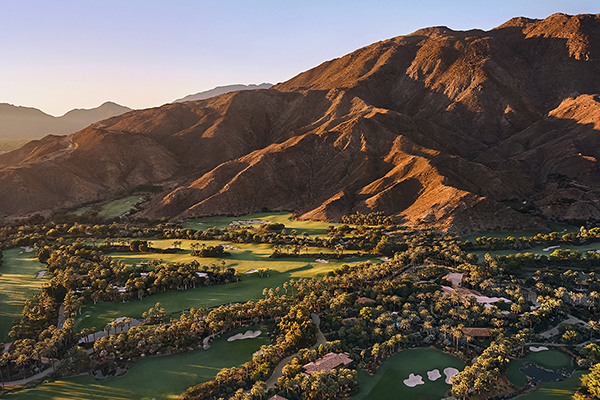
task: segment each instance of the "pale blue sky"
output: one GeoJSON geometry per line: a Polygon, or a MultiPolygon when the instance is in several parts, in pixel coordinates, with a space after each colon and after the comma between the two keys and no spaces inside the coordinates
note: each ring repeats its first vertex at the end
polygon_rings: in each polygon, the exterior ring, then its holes
{"type": "Polygon", "coordinates": [[[488,30],[515,16],[544,18],[554,13],[600,13],[600,2],[596,0],[439,0],[389,1],[381,0],[345,1],[227,0],[214,1],[192,0],[0,0],[0,102],[35,107],[54,115],[60,115],[71,109],[96,107],[108,99],[136,109],[157,106],[187,95],[222,85],[241,83],[281,82],[321,63],[377,41],[410,33],[422,27],[444,25],[457,30],[477,28],[488,30]]]}

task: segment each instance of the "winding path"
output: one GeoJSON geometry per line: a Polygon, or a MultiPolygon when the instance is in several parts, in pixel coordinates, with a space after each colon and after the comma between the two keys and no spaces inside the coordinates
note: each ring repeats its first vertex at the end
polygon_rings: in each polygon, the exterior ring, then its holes
{"type": "Polygon", "coordinates": [[[554,327],[540,334],[543,337],[548,338],[558,333],[558,329],[560,325],[565,323],[570,324],[579,324],[579,323],[587,325],[586,321],[581,320],[574,316],[570,314],[567,315],[568,318],[562,321],[554,327]]]}
{"type": "MultiPolygon", "coordinates": [[[[278,380],[282,375],[282,371],[283,367],[295,357],[298,357],[299,353],[295,353],[281,360],[276,366],[272,375],[266,382],[267,387],[274,387],[278,380]]],[[[325,345],[326,339],[319,327],[320,323],[320,318],[317,314],[313,313],[311,315],[312,321],[317,327],[317,341],[315,345],[309,348],[309,350],[313,350],[318,348],[321,344],[325,345]]]]}
{"type": "Polygon", "coordinates": [[[24,379],[13,381],[9,381],[4,383],[4,387],[10,387],[24,385],[35,380],[42,379],[54,372],[53,371],[53,367],[50,366],[43,371],[38,373],[35,375],[28,377],[24,379]]]}

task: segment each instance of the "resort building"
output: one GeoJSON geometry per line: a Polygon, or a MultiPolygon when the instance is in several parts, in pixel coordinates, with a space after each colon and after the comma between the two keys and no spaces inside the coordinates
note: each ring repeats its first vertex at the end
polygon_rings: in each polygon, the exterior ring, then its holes
{"type": "Polygon", "coordinates": [[[328,353],[323,357],[315,361],[308,364],[304,365],[304,369],[307,374],[311,374],[315,372],[324,371],[327,373],[336,368],[350,364],[353,360],[348,357],[348,353],[328,353]]]}

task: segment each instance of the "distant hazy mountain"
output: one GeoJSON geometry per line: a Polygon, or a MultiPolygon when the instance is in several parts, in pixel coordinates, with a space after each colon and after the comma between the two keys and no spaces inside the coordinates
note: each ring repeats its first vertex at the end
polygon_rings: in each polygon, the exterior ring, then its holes
{"type": "Polygon", "coordinates": [[[219,95],[231,92],[243,90],[268,89],[272,87],[273,85],[269,83],[263,83],[258,85],[252,84],[248,85],[238,84],[223,86],[219,86],[213,89],[189,95],[176,100],[172,102],[175,103],[190,101],[202,100],[219,95]]]}
{"type": "Polygon", "coordinates": [[[74,109],[59,117],[54,117],[34,108],[17,106],[5,103],[0,103],[0,139],[39,139],[49,134],[62,135],[70,134],[78,131],[98,121],[130,111],[130,108],[111,102],[106,102],[99,107],[90,109],[74,109]]]}

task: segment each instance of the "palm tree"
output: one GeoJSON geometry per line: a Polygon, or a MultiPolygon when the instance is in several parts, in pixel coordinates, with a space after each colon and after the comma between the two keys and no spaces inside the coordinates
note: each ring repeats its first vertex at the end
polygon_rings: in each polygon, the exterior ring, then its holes
{"type": "Polygon", "coordinates": [[[22,354],[18,354],[18,356],[15,361],[15,362],[21,369],[22,378],[25,379],[24,367],[27,362],[29,361],[29,357],[24,353],[20,353],[22,354]]]}
{"type": "Polygon", "coordinates": [[[462,331],[463,325],[459,325],[456,327],[452,327],[451,329],[451,333],[454,338],[455,338],[456,342],[456,347],[458,350],[459,339],[464,336],[463,332],[462,331]]]}
{"type": "Polygon", "coordinates": [[[428,334],[430,334],[430,329],[434,328],[433,327],[433,326],[432,322],[428,321],[426,321],[423,323],[423,327],[427,330],[428,334]]]}
{"type": "Polygon", "coordinates": [[[250,391],[250,394],[256,399],[262,400],[264,396],[267,389],[267,384],[263,381],[260,380],[255,382],[250,391]]]}

